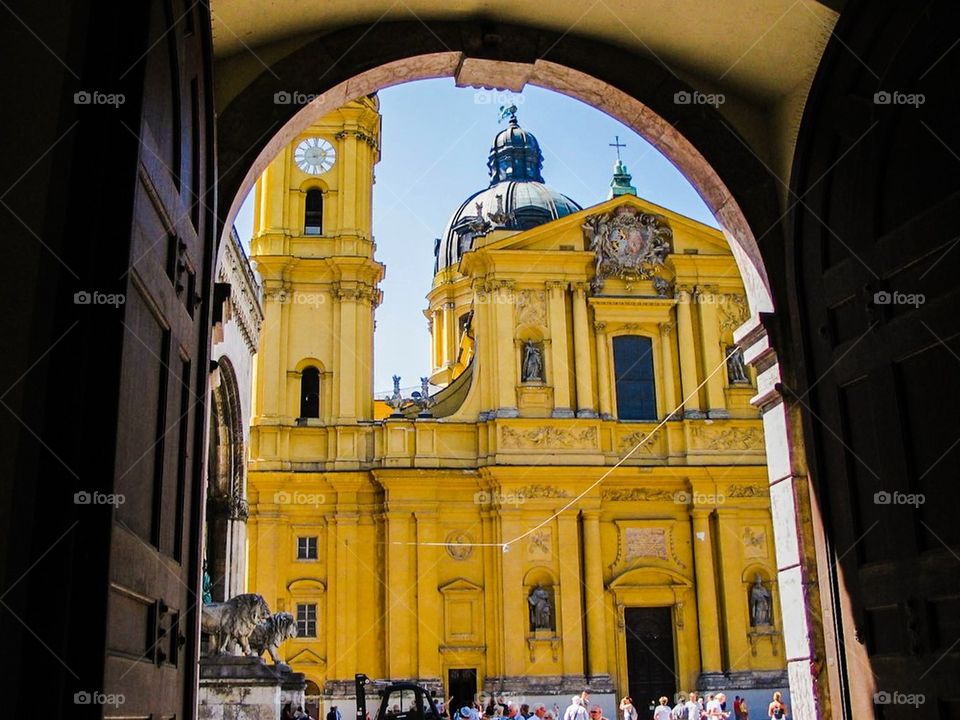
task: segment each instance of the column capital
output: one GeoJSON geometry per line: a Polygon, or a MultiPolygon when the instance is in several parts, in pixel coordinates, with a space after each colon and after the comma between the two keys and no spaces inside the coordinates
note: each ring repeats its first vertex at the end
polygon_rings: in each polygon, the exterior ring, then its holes
{"type": "Polygon", "coordinates": [[[558,291],[562,292],[566,290],[568,283],[560,281],[555,281],[551,280],[545,282],[545,286],[548,291],[558,291]]]}
{"type": "Polygon", "coordinates": [[[664,322],[659,324],[659,331],[662,337],[669,337],[672,333],[676,324],[669,322],[664,322]]]}
{"type": "Polygon", "coordinates": [[[607,324],[604,322],[594,322],[594,328],[595,332],[599,334],[605,334],[607,329],[607,324]]]}
{"type": "Polygon", "coordinates": [[[589,283],[585,282],[574,282],[570,284],[571,289],[577,294],[585,294],[589,288],[589,283]]]}

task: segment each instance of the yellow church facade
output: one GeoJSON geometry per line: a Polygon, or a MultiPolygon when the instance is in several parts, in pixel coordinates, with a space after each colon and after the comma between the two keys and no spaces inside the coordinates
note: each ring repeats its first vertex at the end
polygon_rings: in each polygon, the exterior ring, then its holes
{"type": "Polygon", "coordinates": [[[787,684],[761,420],[749,401],[755,393],[753,378],[734,347],[733,330],[748,318],[744,289],[723,233],[636,197],[620,163],[609,200],[585,209],[543,183],[539,145],[513,116],[490,148],[490,185],[463,204],[436,245],[436,269],[425,312],[431,331],[430,389],[418,398],[373,400],[373,327],[384,269],[375,259],[371,199],[381,122],[375,97],[358,100],[315,122],[270,164],[256,186],[252,258],[264,284],[264,320],[256,362],[249,464],[248,588],[297,618],[299,635],[284,646],[285,659],[327,700],[347,707],[354,674],[420,681],[462,704],[473,694],[495,691],[550,702],[588,687],[610,716],[613,697],[632,694],[639,708],[654,697],[697,688],[765,693],[787,684]]]}

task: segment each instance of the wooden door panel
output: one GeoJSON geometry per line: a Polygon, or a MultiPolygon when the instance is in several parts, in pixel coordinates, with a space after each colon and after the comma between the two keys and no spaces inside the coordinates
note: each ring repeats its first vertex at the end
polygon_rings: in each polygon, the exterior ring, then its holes
{"type": "MultiPolygon", "coordinates": [[[[957,707],[954,680],[960,673],[960,629],[954,615],[960,607],[960,523],[954,518],[960,455],[960,317],[952,245],[960,235],[960,160],[949,157],[943,146],[960,146],[956,120],[960,107],[954,81],[960,62],[944,52],[956,39],[944,27],[960,21],[957,5],[934,0],[913,6],[896,2],[850,3],[837,29],[836,49],[827,51],[806,111],[793,188],[805,205],[793,216],[791,241],[799,270],[795,282],[803,331],[804,370],[798,394],[806,406],[805,429],[810,468],[824,512],[834,588],[850,596],[852,633],[866,647],[879,691],[924,695],[919,707],[877,701],[877,717],[950,717],[957,707]],[[913,105],[877,102],[875,92],[925,93],[928,101],[913,105]],[[843,124],[831,115],[837,106],[855,109],[843,124]]],[[[834,698],[837,715],[850,716],[849,699],[834,698]]]]}
{"type": "Polygon", "coordinates": [[[206,415],[206,368],[215,222],[210,189],[213,179],[210,70],[209,19],[203,4],[183,5],[180,1],[156,0],[151,5],[150,51],[144,59],[145,93],[139,134],[141,142],[127,280],[115,487],[128,499],[116,512],[111,545],[111,578],[105,688],[126,697],[123,706],[107,711],[105,716],[189,717],[193,715],[198,607],[200,503],[204,448],[201,442],[206,415]]]}

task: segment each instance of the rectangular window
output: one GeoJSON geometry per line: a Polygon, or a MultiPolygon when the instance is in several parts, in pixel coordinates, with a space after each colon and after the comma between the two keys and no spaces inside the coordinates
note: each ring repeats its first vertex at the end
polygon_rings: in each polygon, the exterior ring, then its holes
{"type": "Polygon", "coordinates": [[[297,603],[297,637],[316,637],[317,604],[313,603],[297,603]]]}
{"type": "Polygon", "coordinates": [[[314,536],[312,537],[298,537],[297,548],[297,560],[318,560],[318,538],[314,536]]]}
{"type": "Polygon", "coordinates": [[[657,420],[655,391],[655,380],[652,341],[649,337],[625,335],[614,337],[613,342],[614,366],[615,372],[618,420],[657,420]]]}

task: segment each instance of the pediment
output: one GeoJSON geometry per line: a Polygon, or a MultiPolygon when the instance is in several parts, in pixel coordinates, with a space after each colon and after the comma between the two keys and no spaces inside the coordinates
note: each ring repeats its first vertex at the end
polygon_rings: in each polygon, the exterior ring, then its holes
{"type": "Polygon", "coordinates": [[[288,591],[292,593],[303,592],[326,592],[325,584],[317,578],[302,577],[291,580],[286,587],[288,591]]]}
{"type": "Polygon", "coordinates": [[[315,652],[308,648],[304,648],[291,657],[287,658],[287,663],[291,664],[295,663],[299,665],[319,665],[326,666],[326,659],[318,655],[315,652]]]}
{"type": "Polygon", "coordinates": [[[640,212],[663,216],[673,231],[675,242],[674,253],[679,254],[696,250],[700,253],[712,255],[731,255],[731,250],[727,241],[720,230],[709,226],[633,195],[623,195],[595,205],[578,212],[522,232],[495,239],[482,247],[489,251],[518,250],[545,252],[553,251],[564,252],[590,250],[584,243],[582,226],[590,216],[610,213],[623,206],[630,206],[640,212]]]}
{"type": "Polygon", "coordinates": [[[457,578],[443,585],[438,588],[439,591],[444,594],[457,591],[462,592],[482,592],[483,588],[463,578],[457,578]]]}

